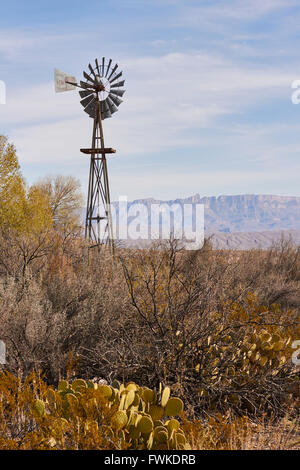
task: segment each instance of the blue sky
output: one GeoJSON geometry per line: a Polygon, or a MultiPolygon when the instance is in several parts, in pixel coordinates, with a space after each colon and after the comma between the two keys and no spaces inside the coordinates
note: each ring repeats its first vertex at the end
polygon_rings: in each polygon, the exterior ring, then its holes
{"type": "Polygon", "coordinates": [[[83,112],[77,92],[54,94],[53,71],[55,67],[80,78],[83,71],[95,57],[109,56],[119,63],[126,79],[124,101],[116,115],[104,122],[106,144],[117,149],[117,154],[109,159],[109,170],[112,198],[125,194],[130,199],[149,197],[172,199],[198,193],[202,196],[229,194],[271,194],[299,196],[300,150],[300,106],[291,103],[291,82],[300,78],[300,7],[299,0],[124,0],[56,1],[10,1],[1,6],[0,29],[0,79],[6,82],[8,103],[0,106],[0,133],[5,134],[15,143],[24,176],[29,184],[48,174],[67,174],[79,178],[85,191],[88,175],[88,160],[78,149],[90,146],[92,122],[83,112]]]}

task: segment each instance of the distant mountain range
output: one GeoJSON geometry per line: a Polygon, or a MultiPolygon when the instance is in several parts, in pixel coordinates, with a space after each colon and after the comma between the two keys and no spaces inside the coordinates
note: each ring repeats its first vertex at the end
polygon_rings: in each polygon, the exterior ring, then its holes
{"type": "Polygon", "coordinates": [[[222,232],[226,233],[239,232],[255,232],[275,230],[300,230],[300,197],[281,196],[271,195],[244,195],[209,197],[201,197],[197,194],[187,198],[166,201],[156,200],[152,198],[132,201],[130,204],[140,203],[145,205],[149,208],[152,203],[172,205],[177,204],[181,205],[190,203],[203,204],[205,213],[205,231],[209,233],[222,232]]]}
{"type": "MultiPolygon", "coordinates": [[[[165,205],[182,207],[185,204],[204,204],[205,236],[212,236],[214,248],[247,249],[254,247],[266,248],[283,236],[286,238],[291,237],[296,245],[300,245],[300,197],[268,195],[242,195],[211,197],[202,197],[197,194],[191,197],[166,201],[157,200],[152,198],[135,200],[128,203],[128,207],[137,204],[141,204],[147,208],[146,214],[150,214],[151,207],[165,205]]],[[[119,211],[118,203],[114,203],[117,215],[119,211]]],[[[135,241],[134,244],[142,246],[139,242],[135,241]]]]}

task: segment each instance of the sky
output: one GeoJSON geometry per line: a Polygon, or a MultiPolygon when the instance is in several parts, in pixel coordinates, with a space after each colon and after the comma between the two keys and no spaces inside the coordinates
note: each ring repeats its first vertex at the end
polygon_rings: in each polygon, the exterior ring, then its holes
{"type": "Polygon", "coordinates": [[[54,67],[80,79],[89,62],[96,58],[111,57],[124,73],[126,93],[117,113],[103,123],[106,146],[116,148],[117,154],[107,157],[112,199],[125,194],[129,200],[150,197],[166,200],[193,195],[212,196],[242,194],[268,194],[300,196],[300,106],[291,102],[292,82],[300,79],[300,0],[92,0],[85,2],[74,0],[57,1],[11,0],[1,4],[0,29],[0,80],[6,84],[6,104],[0,104],[0,134],[6,135],[15,144],[23,175],[29,185],[47,175],[71,175],[81,180],[83,192],[87,190],[89,166],[88,156],[81,153],[79,148],[91,146],[92,121],[83,111],[77,91],[56,94],[54,90],[54,67]]]}

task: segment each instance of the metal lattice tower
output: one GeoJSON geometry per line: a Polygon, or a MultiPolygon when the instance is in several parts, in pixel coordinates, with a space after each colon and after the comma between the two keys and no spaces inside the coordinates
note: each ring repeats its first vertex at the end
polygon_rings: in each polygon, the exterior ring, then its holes
{"type": "Polygon", "coordinates": [[[97,245],[100,249],[103,246],[109,246],[112,252],[114,251],[112,222],[110,204],[110,196],[107,166],[106,155],[110,153],[115,153],[115,149],[105,148],[104,141],[101,114],[100,109],[101,103],[98,101],[94,120],[92,142],[91,148],[80,150],[86,154],[90,154],[90,167],[88,193],[87,207],[86,211],[85,238],[91,241],[93,246],[97,245]]]}
{"type": "Polygon", "coordinates": [[[95,246],[99,248],[105,246],[109,247],[112,253],[114,252],[114,242],[112,220],[110,204],[110,195],[106,155],[115,153],[114,149],[105,147],[102,121],[111,117],[118,109],[118,107],[122,102],[121,98],[125,92],[123,88],[125,81],[117,81],[123,74],[117,71],[119,65],[112,66],[112,59],[107,62],[103,56],[100,66],[97,59],[95,59],[95,68],[90,64],[88,65],[89,73],[83,72],[84,80],[78,84],[75,78],[61,72],[55,69],[55,75],[56,91],[66,91],[78,87],[81,89],[79,92],[84,110],[93,120],[93,131],[91,147],[80,149],[82,153],[90,155],[90,166],[88,194],[85,229],[85,237],[91,242],[91,246],[95,246]]]}

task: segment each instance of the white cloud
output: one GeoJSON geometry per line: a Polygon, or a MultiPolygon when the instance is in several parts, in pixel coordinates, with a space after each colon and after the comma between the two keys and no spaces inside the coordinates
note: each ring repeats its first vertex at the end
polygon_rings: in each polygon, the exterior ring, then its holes
{"type": "Polygon", "coordinates": [[[11,136],[17,148],[19,159],[21,164],[28,163],[42,163],[52,171],[54,164],[59,173],[59,164],[63,165],[78,161],[85,157],[80,152],[79,148],[89,147],[91,138],[89,125],[92,121],[86,117],[82,116],[82,118],[61,120],[57,122],[33,125],[19,128],[14,131],[11,136]]]}
{"type": "Polygon", "coordinates": [[[72,32],[60,32],[56,27],[56,30],[41,30],[28,28],[23,30],[11,29],[2,29],[0,32],[0,57],[13,63],[17,60],[19,65],[20,64],[31,62],[36,62],[38,58],[40,64],[42,59],[43,61],[48,60],[49,51],[54,51],[65,50],[66,47],[72,47],[72,44],[79,44],[88,37],[92,38],[95,34],[95,32],[88,31],[72,32]]]}
{"type": "MultiPolygon", "coordinates": [[[[189,147],[201,144],[203,138],[198,131],[215,125],[220,117],[234,113],[243,113],[249,105],[286,94],[292,79],[292,74],[265,67],[249,67],[233,63],[226,59],[201,53],[181,54],[177,53],[156,57],[124,58],[119,61],[125,71],[127,93],[118,113],[104,122],[106,141],[111,145],[121,150],[123,155],[144,155],[170,148],[189,147]]],[[[62,153],[67,160],[73,158],[76,145],[83,146],[91,126],[91,120],[83,113],[77,92],[54,94],[54,83],[48,83],[35,87],[29,87],[11,92],[9,86],[7,92],[7,105],[0,107],[0,125],[12,127],[15,140],[20,152],[21,161],[26,162],[38,161],[42,150],[45,165],[59,159],[62,153]]]]}
{"type": "Polygon", "coordinates": [[[128,75],[128,90],[118,116],[107,123],[108,136],[120,142],[125,153],[146,153],[163,149],[167,147],[194,146],[202,140],[197,131],[216,125],[220,117],[234,113],[243,113],[250,106],[267,101],[273,97],[279,98],[287,94],[293,75],[270,68],[259,68],[240,66],[225,59],[198,53],[194,54],[171,54],[157,58],[144,58],[124,60],[128,75]]]}
{"type": "Polygon", "coordinates": [[[232,0],[234,1],[226,2],[222,1],[212,2],[209,6],[206,4],[191,6],[184,6],[181,17],[178,21],[178,24],[191,24],[198,25],[211,23],[211,25],[218,25],[221,27],[225,23],[233,20],[246,21],[250,21],[293,6],[298,6],[297,0],[232,0]]]}

